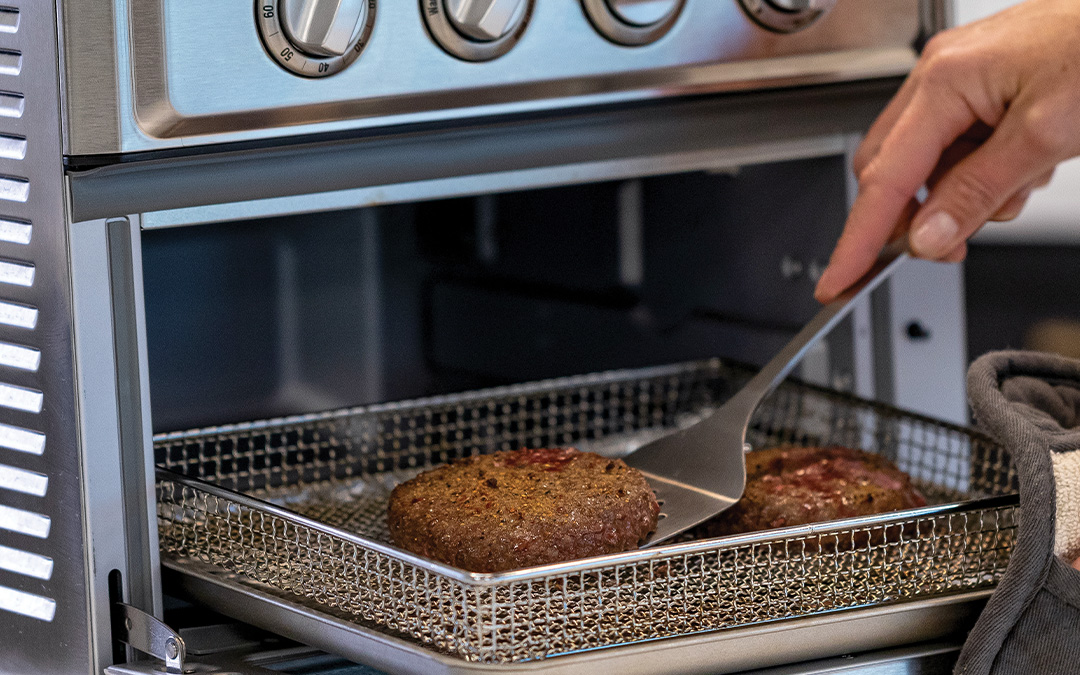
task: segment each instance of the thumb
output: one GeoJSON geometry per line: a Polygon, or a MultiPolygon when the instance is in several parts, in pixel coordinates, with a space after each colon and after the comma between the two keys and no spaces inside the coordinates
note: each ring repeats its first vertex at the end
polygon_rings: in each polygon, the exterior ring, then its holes
{"type": "Polygon", "coordinates": [[[1004,121],[986,142],[953,167],[936,183],[911,223],[910,248],[919,257],[935,260],[946,258],[997,213],[1014,195],[1025,189],[1056,163],[1060,147],[1054,147],[1042,132],[1031,131],[1027,125],[1020,126],[1004,121]]]}

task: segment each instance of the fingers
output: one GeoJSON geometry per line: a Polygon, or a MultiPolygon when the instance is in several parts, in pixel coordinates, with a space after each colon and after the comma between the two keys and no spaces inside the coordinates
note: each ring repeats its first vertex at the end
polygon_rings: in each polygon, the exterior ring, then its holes
{"type": "Polygon", "coordinates": [[[1000,207],[990,217],[988,220],[1001,222],[1013,220],[1019,215],[1031,194],[1031,188],[1023,188],[1013,195],[1000,207]]]}
{"type": "Polygon", "coordinates": [[[927,200],[913,220],[910,241],[913,252],[921,257],[938,260],[944,259],[994,215],[1009,219],[1018,214],[1034,185],[1045,177],[1056,161],[1054,149],[1023,119],[1025,115],[1016,115],[1014,119],[1006,118],[998,129],[985,143],[954,166],[933,187],[927,200]]]}
{"type": "Polygon", "coordinates": [[[913,94],[909,104],[898,117],[881,144],[877,153],[860,175],[859,193],[829,264],[818,283],[815,294],[819,301],[827,302],[860,278],[872,264],[919,188],[926,183],[944,151],[977,120],[961,97],[947,96],[931,88],[923,88],[913,94]]]}
{"type": "MultiPolygon", "coordinates": [[[[848,234],[849,228],[845,227],[845,232],[840,241],[844,243],[842,252],[839,241],[826,269],[819,280],[815,290],[815,298],[822,303],[830,302],[865,273],[865,269],[860,272],[849,282],[836,271],[848,268],[844,260],[839,258],[840,255],[854,256],[857,260],[869,260],[866,270],[877,257],[885,243],[895,240],[908,231],[912,219],[920,206],[918,201],[911,199],[896,219],[882,243],[878,244],[876,239],[868,242],[858,237],[848,234]]],[[[849,217],[849,223],[853,217],[860,217],[856,210],[862,208],[857,200],[849,217]]]]}
{"type": "Polygon", "coordinates": [[[932,189],[952,168],[984,143],[994,130],[981,122],[977,122],[944,150],[938,162],[927,181],[928,188],[932,189]]]}
{"type": "Polygon", "coordinates": [[[860,176],[870,162],[877,154],[882,143],[892,129],[898,119],[907,107],[915,91],[915,84],[916,76],[912,75],[908,77],[886,107],[878,116],[865,135],[853,159],[853,169],[856,176],[860,176]]]}
{"type": "Polygon", "coordinates": [[[961,243],[942,259],[941,262],[952,263],[958,263],[964,260],[967,254],[967,241],[961,243]]]}
{"type": "Polygon", "coordinates": [[[1055,168],[1051,168],[1050,170],[1046,171],[1038,177],[1035,183],[1034,187],[1039,188],[1047,186],[1052,180],[1055,172],[1055,168]]]}
{"type": "MultiPolygon", "coordinates": [[[[876,119],[865,135],[853,159],[853,169],[858,177],[877,155],[883,143],[914,97],[918,87],[935,88],[932,83],[928,84],[922,73],[926,67],[922,63],[904,82],[894,97],[876,119]]],[[[964,155],[985,140],[994,129],[979,120],[966,130],[953,144],[958,147],[949,149],[958,157],[964,155]]]]}
{"type": "Polygon", "coordinates": [[[1052,168],[1050,171],[1045,172],[1036,179],[1034,183],[1021,189],[1006,201],[1004,205],[997,210],[989,220],[1001,222],[1012,220],[1018,216],[1035,189],[1043,187],[1049,183],[1052,178],[1054,172],[1052,168]]]}

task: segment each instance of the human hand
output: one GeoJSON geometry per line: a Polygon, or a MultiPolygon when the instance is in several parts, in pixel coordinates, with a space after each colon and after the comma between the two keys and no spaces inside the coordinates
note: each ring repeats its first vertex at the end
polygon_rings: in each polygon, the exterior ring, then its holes
{"type": "Polygon", "coordinates": [[[937,35],[929,42],[918,64],[869,130],[853,161],[860,189],[829,263],[814,292],[820,302],[829,302],[868,271],[885,243],[908,232],[912,254],[926,259],[956,262],[967,256],[966,240],[989,220],[1009,220],[1017,216],[1033,189],[1048,182],[1057,163],[1080,154],[1080,0],[1029,0],[990,17],[937,35]],[[926,184],[928,197],[921,205],[915,195],[926,184]]]}

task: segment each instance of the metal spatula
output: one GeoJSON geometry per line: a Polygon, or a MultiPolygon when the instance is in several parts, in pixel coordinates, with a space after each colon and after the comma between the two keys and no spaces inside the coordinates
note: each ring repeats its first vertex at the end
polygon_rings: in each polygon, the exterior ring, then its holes
{"type": "Polygon", "coordinates": [[[746,435],[751,416],[763,398],[770,394],[800,361],[808,349],[849,313],[856,301],[868,294],[890,275],[906,258],[906,239],[889,246],[871,270],[846,292],[820,310],[793,339],[748,382],[740,391],[704,420],[642,446],[624,458],[628,464],[644,473],[661,504],[662,516],[655,532],[644,546],[660,543],[718,514],[741,498],[745,487],[745,454],[746,435]]]}

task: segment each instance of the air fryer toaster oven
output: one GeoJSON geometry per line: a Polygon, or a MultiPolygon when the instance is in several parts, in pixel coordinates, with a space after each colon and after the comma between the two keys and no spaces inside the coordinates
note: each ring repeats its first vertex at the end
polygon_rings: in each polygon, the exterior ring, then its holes
{"type": "MultiPolygon", "coordinates": [[[[518,642],[498,624],[454,623],[442,636],[418,637],[416,619],[356,617],[316,597],[365,571],[330,567],[308,601],[282,595],[262,568],[241,567],[249,541],[202,549],[191,540],[260,512],[312,527],[312,534],[386,553],[376,536],[305,515],[284,491],[369,474],[323,437],[325,419],[368,425],[386,410],[428,420],[445,401],[517,406],[499,397],[601,385],[644,396],[630,382],[722,380],[731,363],[763,363],[816,311],[810,292],[838,234],[851,196],[850,159],[861,135],[915,61],[920,45],[948,19],[944,0],[411,0],[144,0],[9,0],[0,10],[0,671],[21,673],[118,673],[152,669],[149,651],[175,668],[184,651],[167,622],[182,629],[199,672],[296,668],[302,645],[268,656],[266,644],[289,639],[399,671],[530,670],[715,672],[868,651],[850,663],[902,663],[907,649],[938,664],[951,646],[904,646],[963,632],[999,574],[1012,526],[1011,473],[991,442],[965,432],[962,287],[958,269],[912,262],[804,360],[795,389],[818,392],[798,405],[813,429],[822,411],[847,411],[831,421],[879,420],[895,433],[879,451],[929,458],[922,479],[952,489],[914,519],[915,546],[977,546],[979,565],[888,607],[909,587],[871,584],[834,606],[769,606],[766,623],[737,635],[705,619],[610,639],[611,616],[586,640],[562,644],[545,628],[518,642]],[[272,632],[241,662],[214,655],[204,638],[247,633],[198,625],[239,620],[272,632]],[[718,658],[730,636],[751,656],[735,661],[718,658]],[[491,641],[453,638],[478,626],[495,627],[491,641]],[[782,634],[800,648],[770,650],[768,636],[782,634]],[[240,485],[233,477],[272,475],[270,483],[240,485]],[[955,505],[957,495],[991,499],[974,507],[955,505]],[[913,446],[903,430],[935,429],[913,446]]],[[[571,395],[543,420],[581,425],[552,440],[596,442],[656,424],[604,427],[622,408],[586,407],[571,395]]],[[[721,544],[683,543],[690,558],[745,546],[791,557],[790,541],[894,524],[869,520],[721,544]]],[[[538,580],[473,580],[419,566],[442,591],[460,583],[497,603],[538,580]]],[[[488,447],[458,441],[438,449],[416,433],[397,458],[411,467],[488,447]]],[[[670,604],[677,583],[653,574],[647,582],[670,604]]],[[[664,575],[692,574],[688,559],[664,562],[664,575]]],[[[400,601],[421,586],[389,586],[379,593],[400,601]]],[[[657,412],[662,427],[701,410],[657,412]]],[[[616,569],[641,571],[648,561],[629,555],[616,569]]],[[[612,589],[615,600],[641,589],[612,589]]]]}

